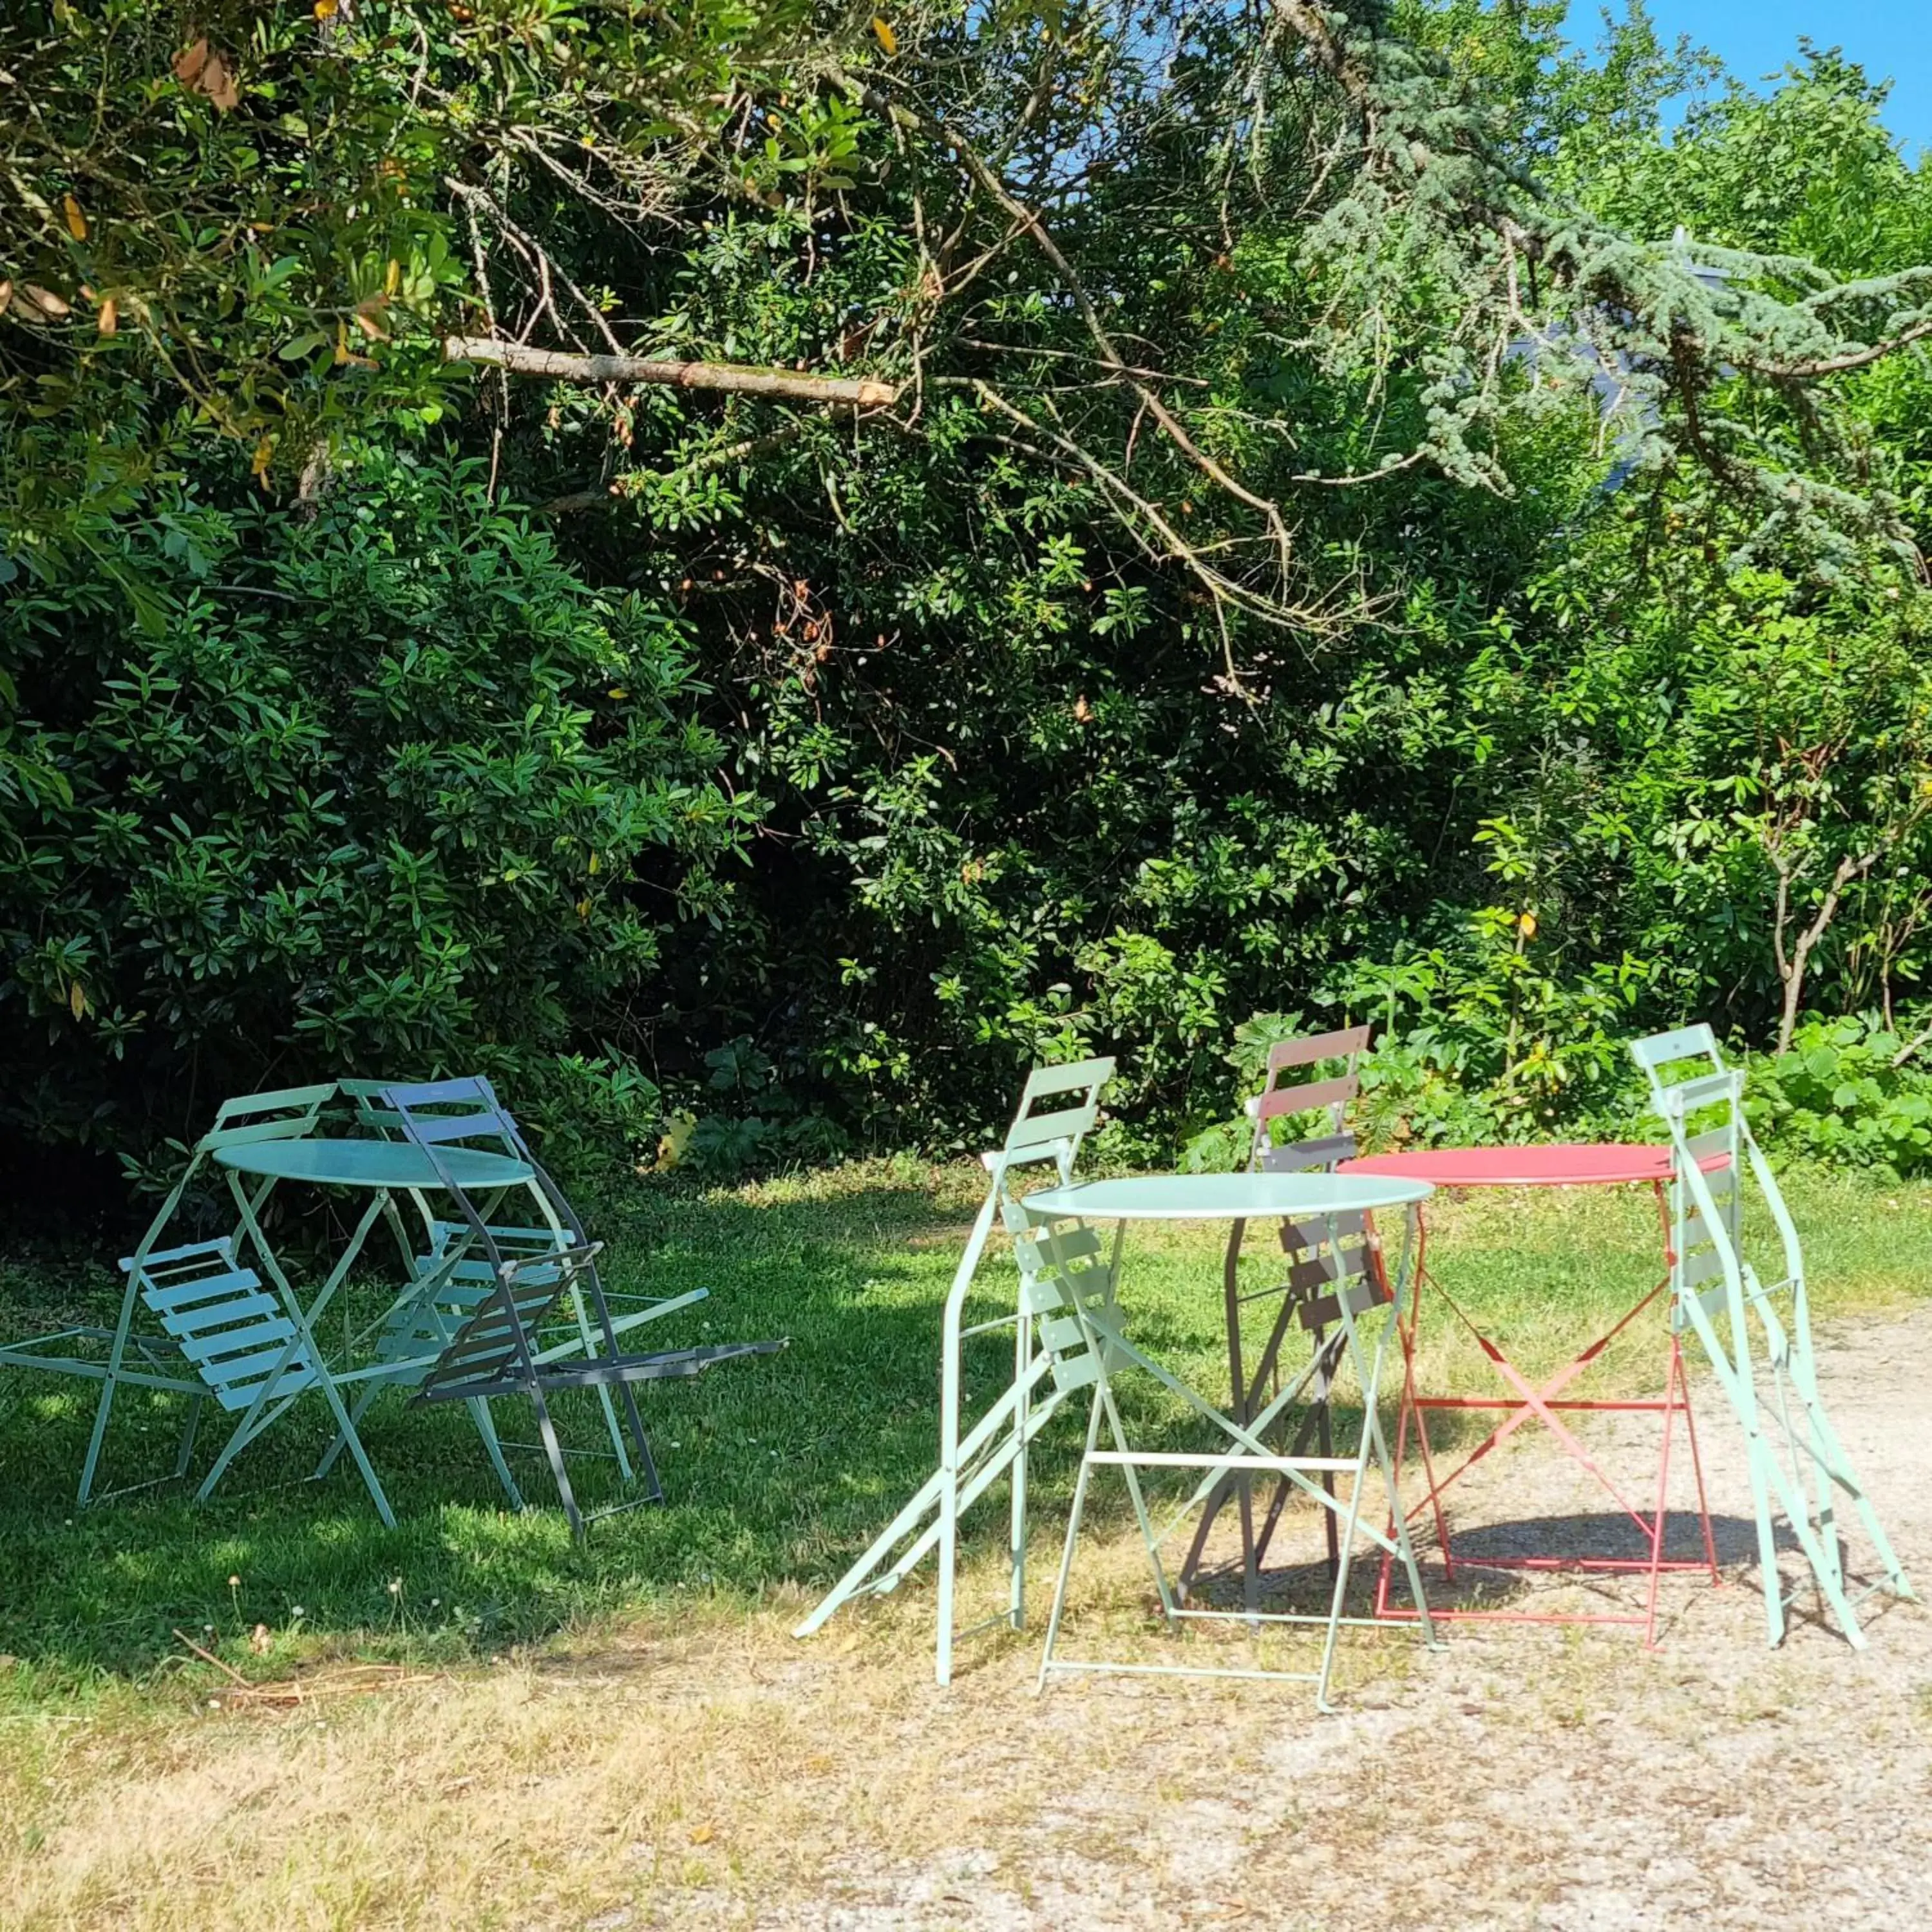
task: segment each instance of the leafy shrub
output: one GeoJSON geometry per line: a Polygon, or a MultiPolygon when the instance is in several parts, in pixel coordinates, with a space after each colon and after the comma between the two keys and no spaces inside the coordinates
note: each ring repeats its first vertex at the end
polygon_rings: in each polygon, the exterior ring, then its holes
{"type": "Polygon", "coordinates": [[[1760,1060],[1752,1066],[1748,1104],[1754,1128],[1762,1138],[1789,1152],[1833,1163],[1884,1168],[1903,1176],[1932,1172],[1932,1074],[1899,1058],[1904,1043],[1876,1016],[1870,1015],[1801,1024],[1788,1053],[1760,1060]]]}
{"type": "Polygon", "coordinates": [[[92,574],[23,576],[0,613],[0,674],[18,692],[8,754],[37,780],[0,786],[0,1126],[26,1139],[77,1142],[137,1158],[168,1137],[190,1137],[223,1095],[340,1071],[414,1076],[486,1070],[567,1164],[614,1156],[656,1138],[659,1109],[653,1084],[633,1064],[632,1006],[654,970],[667,924],[722,902],[715,861],[735,850],[757,800],[728,800],[711,781],[716,743],[687,718],[692,676],[676,624],[639,601],[593,597],[522,517],[492,506],[477,465],[447,457],[364,452],[350,460],[308,518],[216,502],[184,482],[157,489],[148,516],[117,524],[92,574]]]}

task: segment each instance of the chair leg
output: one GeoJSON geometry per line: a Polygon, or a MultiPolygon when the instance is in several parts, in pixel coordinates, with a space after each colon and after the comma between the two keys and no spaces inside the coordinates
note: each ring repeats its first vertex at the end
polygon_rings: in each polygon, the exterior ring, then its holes
{"type": "Polygon", "coordinates": [[[192,1397],[184,1422],[173,1475],[177,1480],[184,1476],[188,1468],[206,1399],[198,1395],[192,1397]]]}
{"type": "Polygon", "coordinates": [[[1056,1585],[1049,1615],[1041,1662],[1036,1682],[1036,1692],[1042,1690],[1052,1665],[1064,1609],[1093,1464],[1090,1460],[1096,1445],[1102,1412],[1100,1388],[1096,1387],[1090,1410],[1085,1448],[1076,1481],[1056,1585]]]}
{"type": "MultiPolygon", "coordinates": [[[[339,1430],[334,1441],[315,1470],[310,1480],[320,1480],[326,1477],[348,1442],[347,1436],[339,1430]]],[[[382,1387],[379,1382],[370,1382],[359,1394],[350,1413],[350,1423],[358,1426],[382,1387]]]]}
{"type": "Polygon", "coordinates": [[[532,1379],[530,1387],[541,1438],[557,1486],[560,1498],[574,1538],[582,1540],[586,1531],[569,1480],[563,1455],[541,1386],[532,1379]]]}
{"type": "Polygon", "coordinates": [[[76,1507],[85,1507],[88,1502],[100,1456],[115,1391],[117,1361],[111,1365],[99,1399],[76,1498],[76,1507]]]}
{"type": "MultiPolygon", "coordinates": [[[[648,1499],[656,1502],[664,1500],[662,1485],[631,1384],[627,1382],[618,1384],[627,1421],[637,1448],[640,1468],[646,1484],[648,1499]]],[[[626,1480],[629,1480],[629,1472],[626,1470],[626,1480]]]]}
{"type": "Polygon", "coordinates": [[[472,1398],[466,1404],[513,1510],[520,1513],[527,1507],[505,1459],[486,1398],[472,1398]]]}
{"type": "Polygon", "coordinates": [[[392,1510],[336,1387],[325,1371],[321,1376],[320,1386],[325,1398],[335,1416],[339,1429],[346,1436],[350,1450],[385,1526],[394,1530],[397,1526],[392,1510]]]}

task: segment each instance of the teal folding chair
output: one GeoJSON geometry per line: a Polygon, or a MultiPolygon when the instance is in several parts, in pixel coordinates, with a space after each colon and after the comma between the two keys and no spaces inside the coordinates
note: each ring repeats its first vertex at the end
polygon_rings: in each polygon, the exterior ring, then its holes
{"type": "Polygon", "coordinates": [[[1743,1431],[1754,1507],[1769,1642],[1781,1642],[1792,1596],[1784,1591],[1777,1563],[1776,1518],[1783,1516],[1838,1626],[1855,1648],[1864,1646],[1856,1611],[1877,1592],[1909,1599],[1913,1593],[1827,1414],[1818,1389],[1804,1261],[1794,1222],[1744,1114],[1742,1072],[1726,1067],[1708,1026],[1700,1024],[1638,1040],[1631,1049],[1649,1084],[1653,1106],[1670,1132],[1672,1152],[1671,1274],[1673,1324],[1695,1332],[1743,1431]],[[1845,1498],[1876,1557],[1876,1576],[1856,1594],[1849,1588],[1837,1508],[1845,1498]],[[1746,1255],[1742,1210],[1748,1188],[1754,1188],[1774,1229],[1775,1249],[1768,1281],[1746,1255]]]}
{"type": "MultiPolygon", "coordinates": [[[[128,1280],[115,1328],[76,1326],[0,1348],[0,1365],[56,1372],[97,1382],[102,1384],[76,1500],[80,1507],[91,1502],[117,1390],[130,1386],[184,1395],[192,1402],[172,1472],[177,1478],[186,1472],[202,1403],[214,1388],[179,1346],[182,1338],[166,1326],[136,1328],[137,1317],[161,1312],[143,1300],[144,1286],[159,1287],[148,1268],[164,1266],[156,1252],[190,1186],[217,1152],[224,1147],[304,1137],[315,1132],[336,1087],[328,1083],[234,1097],[222,1103],[213,1127],[196,1143],[184,1172],[148,1226],[134,1254],[119,1264],[128,1280]]],[[[238,1227],[217,1246],[226,1257],[217,1273],[234,1269],[238,1227]]],[[[254,1192],[253,1206],[258,1208],[270,1184],[262,1181],[254,1192]]],[[[169,1250],[186,1266],[196,1250],[169,1250]]]]}
{"type": "Polygon", "coordinates": [[[395,1519],[340,1396],[340,1385],[358,1376],[332,1373],[292,1294],[268,1288],[256,1270],[238,1262],[232,1240],[225,1237],[124,1260],[131,1291],[168,1337],[200,1385],[179,1384],[194,1400],[178,1461],[176,1473],[185,1473],[200,1410],[208,1399],[240,1419],[196,1494],[206,1501],[236,1457],[310,1393],[319,1394],[331,1410],[385,1525],[394,1528],[395,1519]]]}

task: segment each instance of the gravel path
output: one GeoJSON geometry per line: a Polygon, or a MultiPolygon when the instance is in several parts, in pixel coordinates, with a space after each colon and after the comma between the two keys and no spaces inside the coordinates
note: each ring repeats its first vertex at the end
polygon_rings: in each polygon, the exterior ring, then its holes
{"type": "MultiPolygon", "coordinates": [[[[1703,1444],[1712,1507],[1721,1520],[1726,1586],[1670,1582],[1661,1648],[1646,1654],[1634,1631],[1461,1624],[1438,1654],[1372,1636],[1340,1715],[1317,1718],[1296,1687],[1239,1695],[1223,1687],[1077,1679],[1036,1702],[1028,1692],[1030,1642],[997,1655],[878,1738],[882,1776],[897,1753],[945,1755],[947,1788],[966,1798],[1046,1775],[1046,1795],[996,1827],[997,1806],[962,1804],[976,1828],[946,1855],[898,1862],[861,1838],[827,1860],[811,1903],[770,1903],[754,1922],[789,1932],[873,1932],[874,1928],[1139,1928],[1195,1924],[1382,1932],[1633,1932],[1696,1924],[1707,1932],[1914,1926],[1932,1922],[1932,1612],[1875,1599],[1862,1654],[1804,1612],[1780,1652],[1766,1651],[1744,1468],[1728,1420],[1707,1393],[1703,1444]]],[[[1820,1366],[1831,1412],[1912,1576],[1932,1589],[1932,1308],[1824,1337],[1820,1366]]],[[[1558,1519],[1596,1507],[1548,1442],[1526,1442],[1472,1472],[1460,1514],[1481,1522],[1508,1497],[1508,1514],[1558,1519]]],[[[1588,1438],[1607,1456],[1654,1454],[1654,1424],[1608,1418],[1588,1438]]]]}

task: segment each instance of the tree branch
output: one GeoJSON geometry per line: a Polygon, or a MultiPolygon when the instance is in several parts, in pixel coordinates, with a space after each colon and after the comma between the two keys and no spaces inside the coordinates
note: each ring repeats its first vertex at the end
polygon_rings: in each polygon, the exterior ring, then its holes
{"type": "Polygon", "coordinates": [[[861,408],[889,407],[898,399],[899,386],[872,379],[844,379],[735,364],[650,358],[629,356],[574,354],[542,350],[494,338],[451,337],[444,344],[445,360],[494,366],[516,373],[584,383],[640,382],[861,408]]]}

